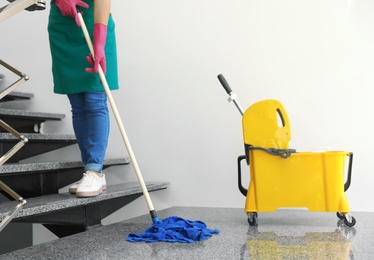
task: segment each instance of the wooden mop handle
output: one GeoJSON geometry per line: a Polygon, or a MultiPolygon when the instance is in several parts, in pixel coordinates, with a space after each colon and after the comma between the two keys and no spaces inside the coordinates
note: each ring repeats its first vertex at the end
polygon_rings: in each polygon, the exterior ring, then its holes
{"type": "MultiPolygon", "coordinates": [[[[99,75],[107,96],[113,112],[119,128],[123,139],[130,157],[135,171],[149,209],[151,212],[154,211],[154,207],[150,197],[145,183],[141,173],[134,154],[127,136],[124,127],[113,98],[109,87],[107,82],[103,70],[99,64],[99,75]]],[[[80,12],[78,12],[78,15],[83,33],[90,51],[94,59],[94,52],[93,45],[86,26],[82,16],[80,12]]]]}

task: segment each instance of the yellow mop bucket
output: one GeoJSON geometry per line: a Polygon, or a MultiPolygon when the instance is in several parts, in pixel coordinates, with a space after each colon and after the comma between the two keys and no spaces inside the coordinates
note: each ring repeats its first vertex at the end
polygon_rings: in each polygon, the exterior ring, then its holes
{"type": "Polygon", "coordinates": [[[252,105],[244,112],[236,101],[236,97],[222,75],[217,76],[230,97],[228,101],[233,101],[242,115],[243,137],[245,148],[245,155],[238,157],[238,181],[239,189],[246,198],[245,211],[248,216],[249,225],[257,225],[257,212],[272,212],[280,208],[293,208],[298,207],[307,208],[311,211],[326,212],[337,212],[337,216],[348,226],[354,226],[356,221],[349,213],[350,209],[345,192],[350,187],[353,153],[345,151],[305,152],[297,152],[293,149],[289,149],[289,142],[291,138],[290,124],[286,111],[280,101],[272,99],[260,101],[252,105]],[[250,182],[248,190],[241,185],[241,162],[245,158],[250,167],[250,182]],[[344,183],[346,160],[349,156],[347,182],[344,183]]]}
{"type": "Polygon", "coordinates": [[[279,156],[275,156],[263,151],[254,150],[250,152],[250,182],[245,207],[245,212],[270,212],[282,207],[303,207],[307,208],[311,211],[342,212],[347,214],[350,210],[344,188],[344,174],[345,158],[351,154],[348,152],[309,152],[295,153],[286,159],[279,156]]]}

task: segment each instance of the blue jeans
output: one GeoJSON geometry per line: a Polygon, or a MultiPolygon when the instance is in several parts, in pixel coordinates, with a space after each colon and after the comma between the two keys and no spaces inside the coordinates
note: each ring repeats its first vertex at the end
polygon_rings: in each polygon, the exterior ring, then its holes
{"type": "Polygon", "coordinates": [[[107,97],[105,92],[84,92],[86,93],[70,94],[68,96],[72,109],[72,117],[74,130],[81,153],[82,161],[85,167],[85,171],[92,170],[102,172],[103,162],[107,146],[110,126],[109,119],[109,113],[107,103],[107,97]]]}

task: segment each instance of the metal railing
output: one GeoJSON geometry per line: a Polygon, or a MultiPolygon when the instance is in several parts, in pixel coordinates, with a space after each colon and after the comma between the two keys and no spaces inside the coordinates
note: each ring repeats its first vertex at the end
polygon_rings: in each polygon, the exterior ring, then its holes
{"type": "MultiPolygon", "coordinates": [[[[0,22],[1,22],[23,10],[32,11],[45,9],[45,0],[8,0],[9,4],[6,5],[0,8],[0,22]]],[[[21,210],[27,202],[18,194],[8,186],[0,180],[0,189],[4,191],[5,193],[18,202],[14,210],[5,217],[0,223],[0,233],[21,210]]],[[[0,167],[5,163],[27,143],[28,139],[10,126],[2,120],[0,118],[0,126],[20,141],[16,144],[0,158],[0,167]]],[[[4,60],[0,60],[0,65],[18,76],[20,78],[0,92],[0,100],[29,79],[29,77],[3,61],[4,60]]]]}
{"type": "Polygon", "coordinates": [[[44,0],[6,0],[10,3],[0,8],[0,22],[26,9],[26,10],[31,11],[39,10],[43,10],[46,8],[46,4],[44,0]]]}

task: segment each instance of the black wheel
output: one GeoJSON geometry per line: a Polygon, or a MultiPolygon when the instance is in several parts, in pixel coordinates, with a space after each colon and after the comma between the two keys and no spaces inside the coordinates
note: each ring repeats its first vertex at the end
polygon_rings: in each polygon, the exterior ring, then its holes
{"type": "Polygon", "coordinates": [[[258,217],[257,213],[252,213],[254,214],[248,214],[248,222],[250,226],[257,226],[258,224],[258,220],[257,222],[258,217]]]}
{"type": "Polygon", "coordinates": [[[344,218],[344,224],[349,227],[353,227],[356,223],[356,221],[354,217],[351,217],[351,222],[349,222],[347,218],[344,218]]]}
{"type": "Polygon", "coordinates": [[[337,217],[342,220],[344,219],[344,214],[343,214],[339,212],[337,212],[337,217]]]}

